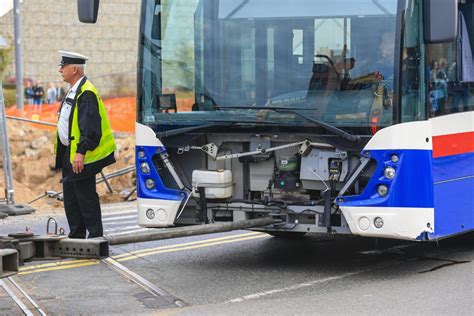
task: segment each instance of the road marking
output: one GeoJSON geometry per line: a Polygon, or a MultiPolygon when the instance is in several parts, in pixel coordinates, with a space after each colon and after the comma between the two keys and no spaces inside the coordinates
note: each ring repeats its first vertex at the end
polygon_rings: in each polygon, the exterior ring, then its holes
{"type": "Polygon", "coordinates": [[[123,227],[120,226],[116,226],[118,225],[135,224],[133,227],[137,228],[141,227],[137,225],[138,221],[136,220],[132,220],[130,221],[117,221],[104,223],[104,227],[106,227],[108,228],[103,230],[105,231],[111,228],[119,229],[123,227]]]}
{"type": "Polygon", "coordinates": [[[112,228],[105,229],[104,231],[110,232],[113,231],[126,231],[140,229],[140,226],[136,225],[132,225],[134,226],[127,226],[112,228]]]}
{"type": "Polygon", "coordinates": [[[87,266],[96,265],[100,263],[100,261],[96,261],[98,260],[94,261],[91,261],[73,265],[74,264],[54,267],[41,269],[34,270],[22,272],[19,272],[18,275],[27,275],[29,274],[43,272],[60,270],[74,268],[82,267],[87,266]]]}
{"type": "Polygon", "coordinates": [[[252,232],[250,233],[246,233],[227,236],[196,241],[178,244],[163,246],[152,248],[143,249],[135,251],[124,253],[119,255],[113,256],[114,259],[118,259],[120,258],[142,253],[146,253],[158,250],[174,248],[206,243],[219,241],[239,238],[241,237],[245,237],[257,235],[261,235],[268,236],[268,235],[263,233],[257,232],[252,232]]]}
{"type": "Polygon", "coordinates": [[[303,288],[308,287],[327,282],[337,280],[358,274],[359,274],[365,271],[359,271],[355,272],[348,273],[338,276],[329,277],[309,282],[302,283],[287,287],[256,293],[237,298],[224,302],[225,303],[234,303],[246,301],[260,298],[266,296],[288,291],[291,291],[303,288]]]}
{"type": "MultiPolygon", "coordinates": [[[[383,268],[390,267],[398,262],[385,262],[369,268],[347,273],[341,275],[329,277],[293,285],[291,286],[265,291],[260,292],[244,296],[226,301],[223,303],[234,303],[246,301],[260,298],[278,293],[286,292],[308,287],[323,283],[342,279],[348,277],[353,276],[383,268]]],[[[397,263],[404,262],[401,261],[397,263]]]]}
{"type": "Polygon", "coordinates": [[[137,209],[130,209],[128,210],[119,211],[111,212],[105,212],[107,211],[102,212],[102,217],[105,218],[113,215],[130,214],[138,214],[138,213],[137,209]]]}
{"type": "Polygon", "coordinates": [[[116,260],[120,262],[132,260],[152,255],[156,254],[172,252],[201,248],[224,244],[250,240],[262,238],[267,238],[270,236],[266,235],[259,235],[255,236],[251,236],[249,237],[230,240],[216,242],[184,247],[168,249],[159,250],[145,253],[131,255],[131,256],[118,259],[116,260]]]}
{"type": "Polygon", "coordinates": [[[136,219],[136,222],[138,222],[138,216],[136,215],[126,215],[126,216],[108,217],[102,219],[102,222],[115,221],[115,220],[130,219],[136,219]]]}
{"type": "Polygon", "coordinates": [[[81,259],[77,260],[68,260],[60,261],[49,263],[37,265],[32,266],[22,267],[19,268],[19,272],[22,272],[28,270],[44,268],[50,267],[54,267],[58,266],[76,264],[85,262],[89,262],[94,261],[91,259],[81,259]]]}
{"type": "Polygon", "coordinates": [[[118,232],[113,234],[114,236],[118,235],[134,233],[135,232],[139,232],[151,230],[148,228],[138,228],[138,229],[123,231],[118,232]]]}

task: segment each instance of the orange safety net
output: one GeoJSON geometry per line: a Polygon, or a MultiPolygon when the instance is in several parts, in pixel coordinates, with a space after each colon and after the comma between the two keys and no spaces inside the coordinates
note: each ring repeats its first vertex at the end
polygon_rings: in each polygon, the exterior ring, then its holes
{"type": "MultiPolygon", "coordinates": [[[[116,132],[127,132],[134,133],[135,129],[136,111],[136,97],[124,97],[122,98],[109,98],[103,100],[106,108],[107,113],[112,129],[116,132]]],[[[13,106],[6,109],[6,115],[41,121],[53,123],[57,123],[58,117],[58,110],[61,103],[57,102],[52,104],[34,105],[25,105],[23,111],[18,110],[16,106],[13,106]]],[[[33,124],[33,126],[44,129],[54,129],[54,127],[40,124],[33,124]]]]}

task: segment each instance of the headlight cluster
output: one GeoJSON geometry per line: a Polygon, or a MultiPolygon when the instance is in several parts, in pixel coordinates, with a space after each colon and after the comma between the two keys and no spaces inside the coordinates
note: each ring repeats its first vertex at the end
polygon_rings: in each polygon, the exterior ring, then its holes
{"type": "Polygon", "coordinates": [[[152,209],[148,209],[146,212],[146,217],[149,219],[153,219],[155,216],[155,211],[152,209]]]}
{"type": "MultiPolygon", "coordinates": [[[[385,167],[383,171],[384,178],[391,181],[395,178],[396,174],[396,170],[392,165],[391,167],[390,165],[385,167]]],[[[389,184],[379,184],[377,188],[377,194],[382,197],[384,197],[388,195],[389,189],[389,184]]],[[[394,164],[398,163],[400,159],[398,155],[397,154],[393,154],[390,156],[390,160],[389,164],[391,163],[394,164]]],[[[388,181],[383,181],[386,182],[388,181]]]]}
{"type": "Polygon", "coordinates": [[[383,219],[380,217],[376,217],[374,220],[374,226],[379,229],[383,227],[384,223],[383,219]]]}
{"type": "Polygon", "coordinates": [[[147,189],[151,190],[155,188],[155,181],[152,179],[147,179],[145,183],[145,184],[147,188],[147,189]]]}
{"type": "MultiPolygon", "coordinates": [[[[141,149],[138,149],[137,154],[138,159],[141,160],[139,167],[141,173],[145,175],[150,175],[151,171],[150,165],[149,164],[146,160],[146,155],[147,157],[145,150],[141,149]]],[[[145,181],[145,186],[148,190],[152,190],[155,189],[156,185],[155,181],[151,178],[147,178],[145,181]]],[[[150,214],[154,210],[149,210],[150,214]]]]}
{"type": "Polygon", "coordinates": [[[392,167],[389,166],[384,169],[384,174],[385,178],[390,179],[390,180],[394,179],[395,175],[395,169],[392,167]]]}
{"type": "Polygon", "coordinates": [[[145,174],[149,174],[150,172],[150,168],[147,162],[144,162],[140,164],[140,168],[141,172],[145,174]]]}
{"type": "Polygon", "coordinates": [[[377,193],[382,197],[385,197],[388,193],[388,188],[387,186],[382,184],[383,185],[379,185],[377,189],[377,193]]]}

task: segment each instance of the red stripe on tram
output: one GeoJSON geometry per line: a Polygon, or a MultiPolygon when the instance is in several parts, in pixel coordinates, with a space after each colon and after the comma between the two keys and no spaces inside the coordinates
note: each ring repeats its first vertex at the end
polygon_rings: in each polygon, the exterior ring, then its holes
{"type": "Polygon", "coordinates": [[[474,132],[464,132],[466,133],[461,133],[445,135],[435,136],[433,138],[433,158],[436,158],[461,154],[472,152],[474,152],[474,132]]]}

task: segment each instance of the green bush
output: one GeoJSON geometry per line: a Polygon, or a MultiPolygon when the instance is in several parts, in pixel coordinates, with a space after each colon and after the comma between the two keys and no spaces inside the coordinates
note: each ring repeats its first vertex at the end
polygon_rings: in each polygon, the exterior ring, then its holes
{"type": "Polygon", "coordinates": [[[16,89],[3,89],[4,98],[5,106],[8,107],[12,106],[16,104],[16,89]]]}

